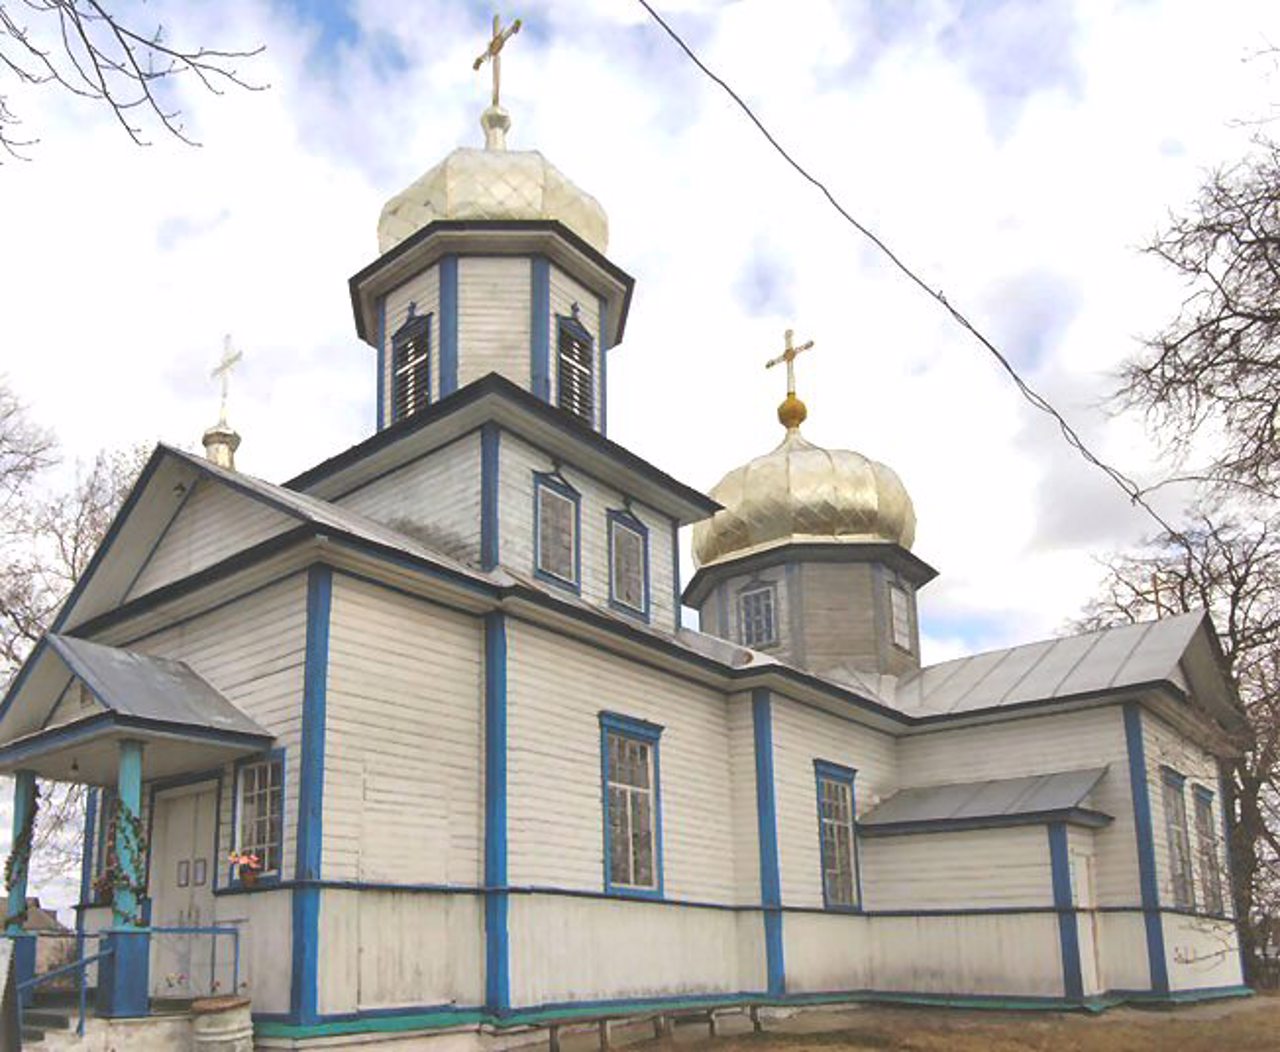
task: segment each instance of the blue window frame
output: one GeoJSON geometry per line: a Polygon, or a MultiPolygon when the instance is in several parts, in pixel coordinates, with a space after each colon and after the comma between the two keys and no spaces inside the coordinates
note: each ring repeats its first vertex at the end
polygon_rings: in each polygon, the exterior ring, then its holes
{"type": "Polygon", "coordinates": [[[607,893],[660,899],[663,893],[661,782],[659,756],[659,741],[663,728],[647,721],[610,712],[600,712],[599,717],[601,732],[602,794],[604,851],[604,886],[607,893]]]}
{"type": "Polygon", "coordinates": [[[607,512],[609,554],[609,592],[611,605],[621,611],[649,619],[650,609],[649,531],[643,522],[628,509],[607,512]]]}
{"type": "Polygon", "coordinates": [[[534,573],[540,578],[575,591],[580,591],[580,494],[558,472],[534,474],[534,573]]]}
{"type": "Polygon", "coordinates": [[[1194,814],[1200,882],[1206,912],[1216,915],[1224,915],[1222,867],[1218,845],[1217,824],[1214,820],[1213,807],[1213,791],[1198,785],[1193,787],[1194,814]]]}
{"type": "MultiPolygon", "coordinates": [[[[285,773],[285,750],[276,748],[269,753],[244,758],[236,763],[232,792],[232,815],[231,834],[233,851],[256,854],[263,861],[259,882],[274,882],[281,879],[283,872],[285,773]]],[[[236,866],[228,865],[228,882],[230,886],[243,886],[236,866]]]]}
{"type": "Polygon", "coordinates": [[[411,302],[408,318],[393,335],[391,341],[391,365],[392,421],[399,421],[425,408],[430,402],[430,327],[431,315],[414,315],[414,306],[411,302]]]}
{"type": "Polygon", "coordinates": [[[1170,876],[1175,906],[1182,909],[1193,909],[1195,904],[1192,870],[1192,857],[1184,793],[1185,777],[1171,768],[1161,767],[1162,790],[1170,876]]]}
{"type": "Polygon", "coordinates": [[[854,784],[856,773],[854,769],[822,760],[814,760],[824,908],[835,910],[859,910],[861,906],[861,891],[856,838],[856,820],[854,784]]]}

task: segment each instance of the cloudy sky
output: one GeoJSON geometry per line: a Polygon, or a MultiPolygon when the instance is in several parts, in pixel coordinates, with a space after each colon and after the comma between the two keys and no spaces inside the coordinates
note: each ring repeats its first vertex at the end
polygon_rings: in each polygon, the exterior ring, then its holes
{"type": "MultiPolygon", "coordinates": [[[[626,340],[610,357],[610,436],[690,483],[709,488],[727,469],[774,446],[782,377],[763,368],[789,325],[818,345],[799,365],[810,440],[859,450],[896,468],[916,501],[917,553],[942,573],[921,599],[926,660],[1058,631],[1097,585],[1096,554],[1134,542],[1150,525],[1065,447],[1052,424],[1024,404],[989,357],[874,251],[774,154],[723,94],[696,71],[632,0],[530,0],[516,11],[527,27],[504,56],[504,102],[513,114],[512,148],[537,148],[609,210],[612,259],[638,279],[626,340]]],[[[486,37],[491,8],[440,0],[374,0],[324,4],[239,0],[194,6],[159,0],[133,13],[183,43],[266,49],[241,70],[268,90],[210,96],[185,83],[173,94],[199,150],[162,138],[139,150],[104,112],[77,98],[0,83],[38,142],[29,162],[0,165],[0,368],[39,421],[57,430],[69,459],[159,439],[194,447],[217,413],[217,388],[207,377],[228,331],[247,356],[233,386],[232,421],[244,435],[241,469],[279,481],[369,435],[374,412],[374,353],[355,338],[345,279],[374,258],[380,206],[458,144],[478,145],[489,77],[470,68],[486,37]]],[[[1154,450],[1135,421],[1109,420],[1099,407],[1115,366],[1174,311],[1183,291],[1138,247],[1193,195],[1208,168],[1244,155],[1252,129],[1237,122],[1263,116],[1280,93],[1274,62],[1249,57],[1280,37],[1280,6],[1273,3],[1028,0],[658,1],[674,25],[844,203],[981,326],[1111,461],[1149,479],[1154,450]]]]}

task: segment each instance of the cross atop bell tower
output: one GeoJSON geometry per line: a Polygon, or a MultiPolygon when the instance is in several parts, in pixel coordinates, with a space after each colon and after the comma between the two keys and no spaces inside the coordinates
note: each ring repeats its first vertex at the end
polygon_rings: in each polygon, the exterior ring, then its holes
{"type": "Polygon", "coordinates": [[[810,340],[798,346],[793,344],[794,332],[791,328],[785,331],[785,347],[784,352],[766,363],[766,369],[785,363],[787,370],[787,396],[778,409],[778,419],[790,431],[798,428],[807,416],[807,407],[796,395],[794,360],[800,354],[814,347],[814,341],[810,340]]]}
{"type": "Polygon", "coordinates": [[[501,68],[501,53],[507,41],[519,32],[523,23],[518,17],[507,29],[502,27],[500,14],[495,13],[493,17],[493,32],[485,50],[474,61],[472,70],[479,71],[486,61],[490,62],[492,77],[492,89],[491,104],[482,114],[481,123],[485,136],[487,150],[506,150],[505,134],[510,127],[510,116],[500,104],[501,68]]]}

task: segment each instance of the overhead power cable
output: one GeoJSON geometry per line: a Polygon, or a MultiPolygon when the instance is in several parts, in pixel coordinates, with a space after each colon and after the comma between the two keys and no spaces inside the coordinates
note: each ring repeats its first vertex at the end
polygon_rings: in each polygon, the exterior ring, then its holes
{"type": "Polygon", "coordinates": [[[824,183],[812,174],[785,149],[749,106],[727,82],[709,68],[680,36],[646,0],[636,0],[705,76],[715,83],[730,97],[779,155],[805,180],[817,189],[842,218],[866,238],[907,278],[941,306],[952,318],[987,350],[1012,380],[1021,394],[1033,407],[1051,417],[1057,424],[1066,442],[1089,463],[1099,469],[1124,492],[1131,504],[1141,507],[1166,533],[1178,539],[1183,536],[1145,499],[1143,490],[1129,477],[1097,456],[1063,415],[1042,395],[1029,385],[999,348],[938,290],[933,288],[910,267],[876,234],[847,210],[824,183]]]}

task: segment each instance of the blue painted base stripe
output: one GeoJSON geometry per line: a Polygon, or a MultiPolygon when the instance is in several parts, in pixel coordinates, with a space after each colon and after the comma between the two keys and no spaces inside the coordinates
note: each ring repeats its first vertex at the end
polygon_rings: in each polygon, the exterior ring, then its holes
{"type": "Polygon", "coordinates": [[[1058,997],[976,994],[933,994],[908,991],[844,990],[817,992],[776,997],[756,992],[659,996],[644,998],[547,1003],[517,1007],[499,1019],[480,1006],[437,1005],[330,1015],[311,1025],[299,1025],[279,1015],[255,1014],[255,1032],[258,1037],[312,1037],[362,1033],[397,1032],[486,1024],[502,1027],[534,1026],[571,1017],[584,1020],[605,1017],[618,1017],[701,1006],[733,1005],[792,1006],[858,1002],[921,1005],[995,1010],[1060,1011],[1070,1008],[1097,1011],[1125,1003],[1182,1003],[1251,996],[1254,992],[1246,987],[1234,986],[1179,991],[1160,996],[1148,991],[1111,991],[1079,1001],[1058,997]]]}

